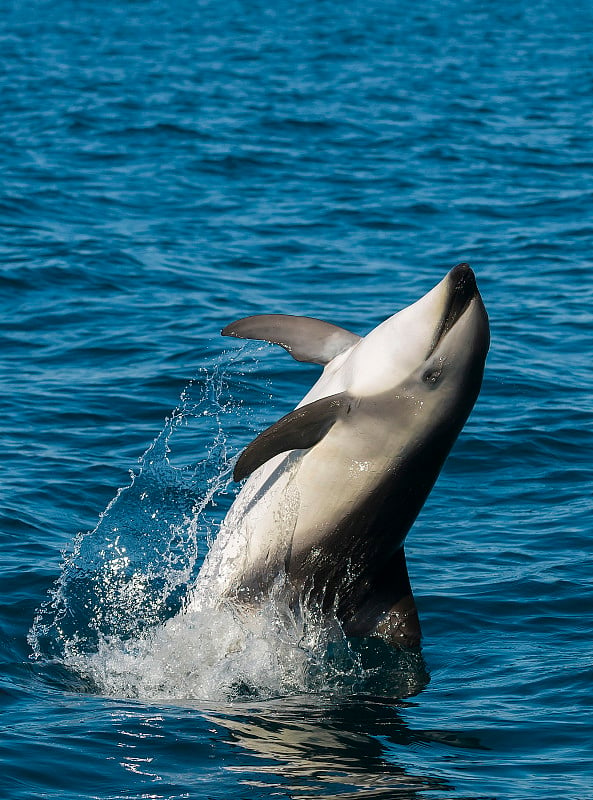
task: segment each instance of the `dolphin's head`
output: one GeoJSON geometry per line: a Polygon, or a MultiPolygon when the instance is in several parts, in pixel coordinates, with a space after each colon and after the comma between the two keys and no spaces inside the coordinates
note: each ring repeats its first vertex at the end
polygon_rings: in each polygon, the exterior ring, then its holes
{"type": "MultiPolygon", "coordinates": [[[[445,278],[418,303],[429,301],[434,314],[432,318],[433,331],[428,348],[415,369],[404,381],[410,391],[422,396],[433,412],[438,414],[438,405],[442,406],[447,414],[451,414],[451,406],[456,404],[468,408],[461,410],[465,418],[473,406],[481,386],[484,365],[490,342],[488,317],[477,286],[474,273],[467,264],[460,264],[451,270],[445,278]]],[[[415,346],[426,347],[426,339],[415,346]]]]}
{"type": "Polygon", "coordinates": [[[489,345],[489,331],[488,318],[471,268],[466,264],[459,264],[450,271],[441,282],[416,302],[395,314],[369,333],[353,351],[350,391],[356,396],[376,395],[403,387],[421,397],[425,396],[434,402],[437,394],[441,398],[455,394],[467,394],[470,411],[479,391],[485,359],[489,345]]]}
{"type": "MultiPolygon", "coordinates": [[[[391,419],[390,442],[397,460],[404,458],[407,463],[415,462],[422,480],[416,478],[420,485],[426,483],[425,495],[475,404],[481,386],[484,367],[490,339],[488,317],[476,284],[474,273],[467,264],[460,264],[451,270],[441,282],[417,302],[395,315],[370,334],[368,339],[380,330],[384,346],[383,359],[383,387],[373,395],[367,394],[368,400],[378,404],[384,419],[391,419]]],[[[376,352],[376,342],[371,352],[376,352]]]]}

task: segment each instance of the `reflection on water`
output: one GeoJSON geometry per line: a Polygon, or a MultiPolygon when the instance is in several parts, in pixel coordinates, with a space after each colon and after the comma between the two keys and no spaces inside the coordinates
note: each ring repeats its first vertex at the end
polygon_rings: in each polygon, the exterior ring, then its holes
{"type": "Polygon", "coordinates": [[[452,747],[481,748],[477,740],[448,731],[415,730],[409,727],[398,709],[411,703],[382,697],[366,696],[336,700],[308,695],[300,698],[284,698],[255,705],[233,707],[232,714],[227,709],[208,713],[208,718],[229,730],[231,740],[255,758],[246,763],[243,758],[227,768],[240,774],[242,783],[267,789],[294,799],[314,797],[323,800],[357,798],[420,798],[426,791],[448,793],[454,789],[446,781],[429,773],[412,775],[398,760],[398,750],[402,748],[401,761],[405,763],[407,749],[418,745],[436,743],[452,747]]]}
{"type": "MultiPolygon", "coordinates": [[[[392,662],[394,676],[389,695],[370,684],[350,694],[333,690],[257,700],[251,697],[224,703],[205,703],[196,699],[180,700],[178,706],[147,707],[140,704],[117,709],[118,760],[122,768],[142,781],[174,788],[180,763],[184,764],[201,788],[206,774],[219,791],[207,794],[214,799],[232,797],[318,798],[322,800],[354,800],[446,798],[457,792],[436,765],[454,758],[456,753],[485,749],[476,738],[447,729],[433,730],[414,728],[413,721],[417,702],[410,698],[422,692],[430,679],[420,652],[402,652],[392,662]]],[[[375,648],[370,647],[366,665],[371,673],[375,648]]],[[[385,670],[379,679],[385,684],[385,670]]]]}

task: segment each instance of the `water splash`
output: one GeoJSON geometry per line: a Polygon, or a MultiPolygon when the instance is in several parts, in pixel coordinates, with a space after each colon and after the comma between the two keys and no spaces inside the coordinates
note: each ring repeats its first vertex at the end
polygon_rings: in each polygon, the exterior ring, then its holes
{"type": "Polygon", "coordinates": [[[336,624],[329,624],[311,609],[289,610],[280,580],[274,592],[256,609],[240,608],[234,603],[204,596],[201,607],[177,615],[137,638],[127,640],[117,637],[103,638],[95,652],[82,655],[70,654],[65,663],[97,690],[105,695],[172,702],[250,700],[316,693],[344,696],[359,692],[401,697],[417,694],[429,682],[422,655],[416,651],[396,651],[381,640],[364,640],[354,643],[346,639],[336,624]]]}
{"type": "MultiPolygon", "coordinates": [[[[224,370],[217,365],[183,390],[179,404],[157,438],[141,458],[139,472],[131,474],[131,483],[117,492],[93,531],[78,535],[46,602],[40,607],[29,635],[34,659],[67,667],[83,679],[83,685],[107,695],[172,701],[265,698],[320,691],[345,692],[376,687],[401,696],[415,694],[428,680],[420,654],[398,654],[382,642],[351,644],[336,621],[328,621],[315,608],[289,605],[286,576],[280,575],[268,596],[255,608],[243,608],[224,598],[224,542],[233,541],[233,516],[227,517],[218,544],[201,573],[202,563],[231,499],[232,462],[227,446],[227,432],[235,423],[250,428],[245,407],[233,400],[224,370]],[[199,425],[206,426],[199,439],[208,442],[203,458],[194,464],[177,466],[185,435],[194,447],[199,425]]],[[[242,370],[257,369],[257,357],[246,363],[243,352],[242,370]]],[[[281,527],[291,527],[290,507],[281,527]]]]}
{"type": "Polygon", "coordinates": [[[123,641],[137,636],[161,623],[180,608],[188,586],[194,581],[209,538],[216,523],[213,497],[227,491],[231,478],[231,469],[222,422],[225,415],[236,414],[240,407],[230,399],[225,375],[217,367],[210,373],[204,373],[201,380],[190,383],[181,395],[180,402],[158,436],[141,458],[139,470],[131,473],[131,484],[120,489],[100,517],[94,531],[78,534],[70,554],[65,556],[60,575],[36,616],[28,639],[35,658],[58,658],[77,657],[94,651],[104,639],[116,636],[123,641]],[[172,440],[189,427],[196,436],[195,427],[205,422],[211,430],[205,455],[197,463],[180,468],[173,465],[169,458],[172,440]]]}

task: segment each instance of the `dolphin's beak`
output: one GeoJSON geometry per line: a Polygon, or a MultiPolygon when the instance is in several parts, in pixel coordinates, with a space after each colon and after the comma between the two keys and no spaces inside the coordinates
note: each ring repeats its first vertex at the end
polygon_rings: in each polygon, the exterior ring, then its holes
{"type": "Polygon", "coordinates": [[[427,358],[429,358],[436,349],[441,341],[465,312],[473,298],[479,295],[474,272],[467,263],[461,263],[453,268],[443,280],[444,287],[448,295],[443,315],[436,329],[427,358]]]}

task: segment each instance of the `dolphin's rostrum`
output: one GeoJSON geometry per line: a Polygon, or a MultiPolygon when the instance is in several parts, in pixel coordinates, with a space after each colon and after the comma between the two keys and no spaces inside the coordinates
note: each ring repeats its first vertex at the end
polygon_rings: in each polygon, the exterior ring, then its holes
{"type": "Polygon", "coordinates": [[[312,318],[275,315],[249,317],[226,326],[222,334],[279,343],[298,360],[324,364],[322,375],[296,409],[265,430],[242,453],[235,465],[234,480],[248,479],[231,507],[203,570],[216,568],[223,577],[223,593],[246,603],[257,602],[283,570],[296,597],[313,601],[326,613],[336,615],[346,635],[380,635],[395,644],[414,645],[421,635],[406,565],[403,541],[428,495],[479,394],[489,341],[488,318],[470,266],[461,263],[424,297],[383,322],[364,337],[312,318]]]}

